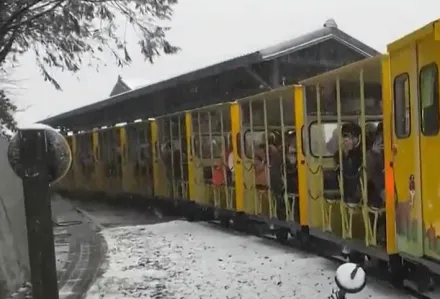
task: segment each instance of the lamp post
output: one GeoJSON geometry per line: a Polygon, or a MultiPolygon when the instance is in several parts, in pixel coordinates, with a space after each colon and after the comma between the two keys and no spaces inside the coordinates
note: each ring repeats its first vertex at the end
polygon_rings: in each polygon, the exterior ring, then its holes
{"type": "Polygon", "coordinates": [[[14,172],[22,179],[28,240],[28,245],[33,299],[59,299],[57,279],[51,205],[50,184],[62,178],[70,167],[72,157],[69,147],[63,136],[50,127],[42,125],[36,125],[29,128],[21,129],[11,141],[8,150],[8,158],[14,172]]]}

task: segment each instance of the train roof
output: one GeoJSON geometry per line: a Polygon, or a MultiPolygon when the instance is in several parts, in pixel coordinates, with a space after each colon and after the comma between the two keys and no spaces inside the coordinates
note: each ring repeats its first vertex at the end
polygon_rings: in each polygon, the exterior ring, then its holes
{"type": "Polygon", "coordinates": [[[379,52],[344,32],[338,28],[334,20],[328,20],[322,28],[309,33],[277,44],[264,49],[234,58],[212,65],[181,75],[156,83],[122,93],[98,102],[75,109],[40,121],[42,123],[54,126],[62,125],[64,120],[74,118],[85,113],[94,112],[105,109],[130,99],[141,97],[182,84],[212,76],[218,75],[224,72],[278,58],[318,44],[331,39],[335,40],[366,57],[371,57],[379,54],[379,52]]]}

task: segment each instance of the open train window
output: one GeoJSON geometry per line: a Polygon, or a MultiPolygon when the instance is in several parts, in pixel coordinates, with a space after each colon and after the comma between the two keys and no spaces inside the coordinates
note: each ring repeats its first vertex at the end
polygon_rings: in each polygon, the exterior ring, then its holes
{"type": "Polygon", "coordinates": [[[226,151],[227,143],[225,136],[217,135],[195,135],[193,140],[194,150],[194,155],[199,158],[207,159],[211,159],[211,144],[212,146],[212,158],[216,159],[222,157],[222,143],[226,151]]]}
{"type": "Polygon", "coordinates": [[[411,126],[411,114],[410,110],[411,106],[410,99],[410,82],[408,73],[404,73],[395,77],[394,82],[394,120],[395,134],[397,138],[405,138],[409,136],[411,132],[410,128],[411,126]]]}
{"type": "Polygon", "coordinates": [[[337,132],[338,124],[335,122],[329,122],[321,123],[322,135],[320,131],[320,127],[317,122],[312,122],[309,127],[309,146],[310,152],[313,157],[318,157],[321,153],[322,157],[332,157],[337,150],[338,144],[338,136],[337,132]]]}
{"type": "Polygon", "coordinates": [[[438,91],[439,87],[438,80],[438,68],[436,64],[432,63],[421,68],[419,75],[419,91],[421,104],[420,105],[421,129],[422,133],[426,136],[434,136],[438,134],[439,130],[439,96],[438,91]]]}

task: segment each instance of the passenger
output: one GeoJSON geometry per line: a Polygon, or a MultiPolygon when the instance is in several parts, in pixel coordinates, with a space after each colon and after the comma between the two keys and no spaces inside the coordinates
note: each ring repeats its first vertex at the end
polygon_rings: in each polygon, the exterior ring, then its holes
{"type": "Polygon", "coordinates": [[[375,141],[377,128],[376,124],[373,122],[368,122],[365,124],[366,142],[366,147],[367,151],[371,149],[375,141]]]}
{"type": "MultiPolygon", "coordinates": [[[[385,208],[385,182],[384,167],[383,134],[383,124],[379,122],[375,136],[375,141],[371,148],[367,153],[367,166],[368,188],[368,204],[370,207],[381,208],[385,208]]],[[[380,214],[378,218],[377,229],[377,241],[381,244],[386,245],[386,218],[384,214],[380,214]]],[[[374,221],[372,215],[370,215],[370,219],[374,221]]]]}
{"type": "Polygon", "coordinates": [[[383,139],[383,124],[379,123],[377,127],[375,135],[374,142],[370,150],[367,151],[367,167],[368,189],[368,200],[369,205],[376,207],[383,207],[384,203],[385,187],[384,164],[383,139]]]}
{"type": "Polygon", "coordinates": [[[164,164],[165,168],[165,172],[167,180],[167,184],[171,187],[173,183],[172,179],[172,175],[173,167],[171,159],[171,141],[167,141],[162,144],[161,143],[160,150],[161,158],[164,164]]]}
{"type": "Polygon", "coordinates": [[[275,199],[277,204],[277,218],[285,220],[286,218],[284,197],[285,189],[283,177],[283,162],[282,153],[285,149],[282,148],[282,143],[280,133],[275,131],[270,134],[268,139],[269,161],[268,169],[269,173],[270,187],[272,195],[275,199]]]}
{"type": "Polygon", "coordinates": [[[227,146],[225,150],[221,155],[221,158],[215,162],[214,166],[213,179],[213,185],[222,185],[226,184],[228,186],[232,186],[233,180],[233,175],[232,175],[234,167],[233,160],[233,153],[232,144],[233,143],[229,142],[230,146],[227,146]],[[224,181],[226,177],[226,182],[224,181]],[[215,179],[215,184],[214,182],[215,179]]]}
{"type": "MultiPolygon", "coordinates": [[[[288,195],[294,195],[295,205],[294,218],[297,222],[299,219],[299,206],[298,202],[299,198],[295,195],[298,193],[298,183],[297,160],[296,135],[295,131],[291,131],[287,133],[286,143],[287,141],[286,158],[286,187],[288,195]]],[[[293,197],[289,196],[289,204],[292,205],[292,198],[293,197]]],[[[281,206],[284,207],[284,205],[281,206]]],[[[282,211],[279,212],[282,213],[282,211]]]]}
{"type": "Polygon", "coordinates": [[[268,183],[266,169],[266,147],[265,143],[260,143],[262,144],[258,144],[255,150],[254,164],[255,170],[255,180],[256,188],[259,189],[267,189],[268,187],[268,183]]]}
{"type": "Polygon", "coordinates": [[[212,181],[213,185],[217,186],[224,185],[225,183],[225,177],[227,177],[227,163],[226,158],[228,154],[229,153],[225,152],[223,153],[222,153],[220,158],[215,161],[214,162],[212,177],[212,181]]]}
{"type": "MultiPolygon", "coordinates": [[[[326,149],[329,154],[334,155],[336,151],[337,153],[338,147],[338,138],[339,140],[338,128],[336,127],[332,132],[332,134],[330,138],[326,143],[326,149]]],[[[325,135],[325,132],[324,133],[325,135]]]]}
{"type": "Polygon", "coordinates": [[[339,178],[339,167],[342,166],[342,172],[343,187],[344,196],[343,200],[348,203],[358,204],[361,200],[360,177],[360,169],[362,165],[362,148],[360,140],[361,128],[357,124],[349,122],[351,123],[345,123],[341,128],[343,140],[342,149],[342,162],[340,161],[339,150],[334,154],[334,159],[339,178]]]}
{"type": "Polygon", "coordinates": [[[297,168],[296,135],[294,131],[290,131],[287,135],[286,141],[287,145],[286,152],[286,185],[287,193],[297,193],[298,189],[297,178],[298,180],[297,168]]]}
{"type": "Polygon", "coordinates": [[[234,157],[232,145],[232,142],[230,142],[229,151],[228,150],[227,161],[227,176],[228,186],[232,186],[233,185],[235,181],[234,162],[234,157]]]}
{"type": "MultiPolygon", "coordinates": [[[[176,143],[174,147],[172,153],[172,160],[169,162],[172,164],[171,168],[173,172],[174,180],[173,184],[177,187],[176,193],[180,196],[182,195],[182,186],[181,184],[183,179],[182,174],[182,167],[181,162],[182,164],[181,158],[180,143],[176,143]]],[[[171,180],[172,182],[172,177],[171,180]]]]}
{"type": "Polygon", "coordinates": [[[279,201],[280,198],[284,199],[283,195],[284,193],[284,184],[282,174],[283,176],[283,166],[282,151],[281,144],[278,132],[275,132],[270,135],[268,140],[269,144],[268,148],[269,150],[269,166],[268,164],[269,169],[270,187],[273,194],[279,201]]]}

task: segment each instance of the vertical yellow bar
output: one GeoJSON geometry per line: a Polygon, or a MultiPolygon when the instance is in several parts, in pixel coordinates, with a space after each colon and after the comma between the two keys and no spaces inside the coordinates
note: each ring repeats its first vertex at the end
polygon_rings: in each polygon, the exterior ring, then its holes
{"type": "Polygon", "coordinates": [[[188,177],[189,199],[192,200],[196,200],[197,194],[196,195],[196,190],[194,174],[195,174],[193,161],[194,159],[193,155],[191,139],[192,133],[192,116],[191,112],[186,111],[188,112],[185,112],[185,135],[187,147],[187,156],[188,162],[187,160],[188,168],[188,177]]]}
{"type": "Polygon", "coordinates": [[[121,171],[122,175],[121,180],[121,186],[123,191],[131,191],[129,187],[128,180],[129,179],[127,165],[127,150],[128,152],[127,143],[127,139],[126,128],[121,126],[120,131],[120,139],[121,159],[121,171]]]}
{"type": "Polygon", "coordinates": [[[160,188],[160,184],[159,182],[160,174],[158,157],[159,153],[157,152],[158,136],[158,131],[157,124],[155,119],[151,119],[149,120],[151,132],[151,141],[150,139],[152,149],[153,165],[153,184],[154,188],[153,193],[154,196],[159,196],[160,188]]]}
{"type": "Polygon", "coordinates": [[[236,210],[240,212],[244,212],[245,210],[244,196],[243,181],[243,171],[241,158],[239,153],[242,150],[238,148],[242,146],[236,141],[241,140],[240,134],[241,132],[240,115],[240,107],[238,103],[232,103],[230,108],[231,122],[231,135],[234,159],[234,167],[236,199],[236,210]]]}
{"type": "Polygon", "coordinates": [[[94,161],[96,161],[95,164],[94,178],[93,182],[88,183],[87,185],[96,190],[103,190],[104,188],[102,180],[102,173],[101,164],[99,160],[102,157],[98,157],[99,149],[99,135],[98,137],[99,132],[97,131],[93,131],[92,133],[91,131],[92,137],[92,144],[94,161]]]}
{"type": "Polygon", "coordinates": [[[76,135],[71,135],[70,138],[71,138],[71,142],[72,148],[71,147],[72,160],[71,173],[72,171],[70,186],[69,186],[72,190],[76,190],[77,188],[77,169],[78,165],[77,156],[77,142],[76,135]]]}
{"type": "Polygon", "coordinates": [[[395,228],[395,204],[394,171],[392,167],[393,159],[392,147],[393,129],[392,124],[393,124],[391,80],[390,59],[389,55],[384,55],[382,61],[382,90],[383,112],[383,135],[384,143],[385,177],[385,182],[386,194],[385,198],[386,202],[386,220],[387,252],[389,254],[397,254],[395,228]]]}
{"type": "Polygon", "coordinates": [[[300,218],[300,222],[301,226],[307,226],[309,223],[308,203],[307,182],[307,172],[305,162],[305,157],[303,151],[303,147],[302,132],[304,125],[304,92],[302,86],[296,85],[294,88],[294,95],[293,99],[294,103],[295,123],[296,131],[297,156],[298,184],[299,206],[300,218]]]}

